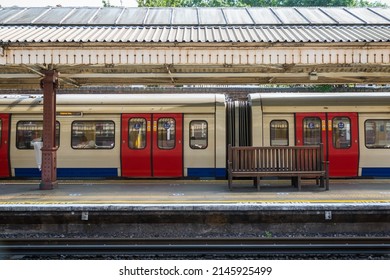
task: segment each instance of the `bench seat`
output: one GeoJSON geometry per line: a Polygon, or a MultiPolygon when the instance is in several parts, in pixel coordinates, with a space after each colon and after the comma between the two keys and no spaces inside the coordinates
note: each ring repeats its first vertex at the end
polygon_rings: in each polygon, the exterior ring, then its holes
{"type": "Polygon", "coordinates": [[[328,163],[323,160],[323,145],[315,146],[273,147],[231,147],[229,144],[228,153],[228,179],[229,189],[232,190],[233,177],[247,177],[254,179],[254,184],[260,191],[260,179],[267,177],[290,177],[293,185],[301,191],[301,178],[315,178],[318,184],[319,179],[319,185],[327,190],[329,189],[328,163]]]}

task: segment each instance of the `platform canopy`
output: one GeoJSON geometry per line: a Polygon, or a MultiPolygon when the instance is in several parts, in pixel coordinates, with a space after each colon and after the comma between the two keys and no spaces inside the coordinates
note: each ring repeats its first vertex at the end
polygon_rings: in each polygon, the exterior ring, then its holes
{"type": "Polygon", "coordinates": [[[0,88],[38,88],[44,70],[55,69],[60,73],[60,87],[75,87],[96,85],[109,86],[134,85],[234,84],[243,85],[276,84],[336,83],[369,83],[390,84],[390,9],[386,8],[135,8],[114,7],[106,8],[76,7],[51,7],[33,8],[11,7],[0,9],[0,88]]]}

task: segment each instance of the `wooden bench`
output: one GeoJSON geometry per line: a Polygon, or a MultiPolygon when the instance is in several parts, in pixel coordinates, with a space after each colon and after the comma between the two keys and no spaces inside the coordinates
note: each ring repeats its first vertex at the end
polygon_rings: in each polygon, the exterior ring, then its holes
{"type": "Polygon", "coordinates": [[[227,165],[229,190],[232,190],[232,182],[234,177],[248,177],[254,178],[254,184],[260,191],[260,178],[265,177],[290,177],[294,186],[301,190],[301,178],[315,178],[317,185],[320,180],[320,186],[329,189],[328,162],[324,161],[323,144],[316,146],[311,146],[255,147],[233,147],[229,144],[228,151],[228,160],[227,165]]]}

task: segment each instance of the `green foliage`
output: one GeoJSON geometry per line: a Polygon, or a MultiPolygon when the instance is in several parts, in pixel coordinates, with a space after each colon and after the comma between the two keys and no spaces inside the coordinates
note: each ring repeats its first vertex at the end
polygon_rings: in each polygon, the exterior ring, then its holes
{"type": "Polygon", "coordinates": [[[333,86],[334,85],[330,85],[324,84],[322,85],[314,85],[311,87],[314,91],[321,92],[332,92],[333,86]]]}
{"type": "Polygon", "coordinates": [[[356,6],[361,7],[388,7],[387,5],[377,1],[373,2],[368,1],[364,0],[357,0],[356,2],[356,6]]]}
{"type": "Polygon", "coordinates": [[[103,7],[112,7],[112,5],[111,5],[109,0],[102,0],[103,7]]]}
{"type": "MultiPolygon", "coordinates": [[[[385,7],[386,5],[379,2],[372,2],[365,0],[137,0],[139,7],[277,7],[275,6],[284,7],[385,7]]],[[[105,2],[110,2],[102,0],[105,2]]]]}
{"type": "Polygon", "coordinates": [[[248,6],[243,4],[242,0],[183,0],[183,6],[188,7],[235,7],[248,6]]]}
{"type": "Polygon", "coordinates": [[[183,0],[137,0],[138,6],[141,7],[183,7],[183,0]]]}
{"type": "Polygon", "coordinates": [[[356,1],[357,0],[284,0],[282,6],[286,6],[287,7],[291,6],[302,7],[318,7],[320,6],[325,7],[327,6],[331,7],[350,6],[354,6],[356,1]]]}

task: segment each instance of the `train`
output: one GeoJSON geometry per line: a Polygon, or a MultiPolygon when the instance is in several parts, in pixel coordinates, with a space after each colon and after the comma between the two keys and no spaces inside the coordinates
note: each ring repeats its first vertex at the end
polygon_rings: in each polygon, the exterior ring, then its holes
{"type": "MultiPolygon", "coordinates": [[[[57,94],[56,116],[57,178],[167,178],[226,179],[226,164],[227,146],[277,146],[316,145],[323,143],[325,156],[329,164],[329,177],[353,178],[358,177],[390,177],[390,92],[299,93],[277,92],[249,93],[241,100],[234,100],[224,93],[152,94],[57,94]]],[[[36,143],[41,142],[43,129],[43,95],[1,94],[0,99],[0,178],[41,178],[41,173],[37,159],[36,143]]]]}

